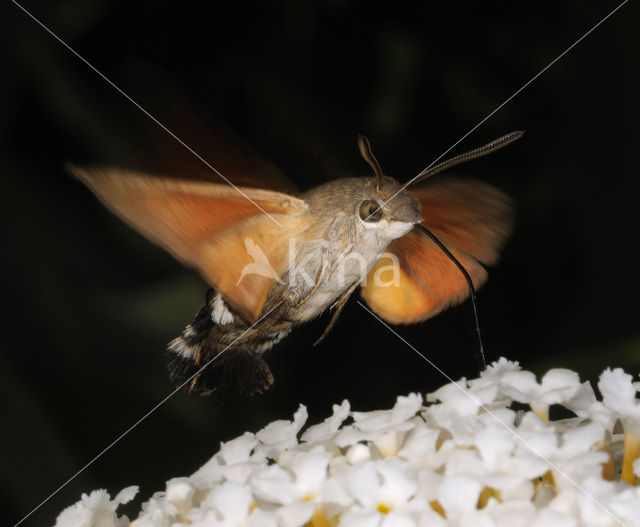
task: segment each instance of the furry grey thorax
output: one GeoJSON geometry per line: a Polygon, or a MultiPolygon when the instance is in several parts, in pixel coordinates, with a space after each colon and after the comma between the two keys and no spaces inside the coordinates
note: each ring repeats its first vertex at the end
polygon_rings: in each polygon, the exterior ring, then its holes
{"type": "Polygon", "coordinates": [[[296,264],[284,274],[283,284],[277,284],[269,298],[280,299],[285,293],[293,305],[287,317],[297,322],[303,322],[318,316],[356,282],[363,280],[392,240],[403,236],[417,223],[422,220],[418,203],[409,193],[401,192],[391,199],[401,188],[399,183],[391,178],[384,177],[379,191],[376,187],[376,179],[360,177],[329,182],[306,193],[303,197],[309,206],[311,215],[316,219],[313,225],[291,242],[295,246],[294,257],[289,261],[296,264]],[[358,214],[359,207],[365,200],[374,200],[382,206],[382,218],[378,221],[363,221],[358,214]]]}

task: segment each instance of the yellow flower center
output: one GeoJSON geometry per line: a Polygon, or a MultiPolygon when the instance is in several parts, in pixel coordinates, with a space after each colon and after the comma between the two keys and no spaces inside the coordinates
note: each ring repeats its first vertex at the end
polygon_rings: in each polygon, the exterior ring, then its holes
{"type": "Polygon", "coordinates": [[[429,504],[433,510],[439,514],[441,516],[446,519],[446,514],[443,508],[437,500],[432,500],[429,504]]]}
{"type": "Polygon", "coordinates": [[[480,493],[477,505],[477,509],[483,509],[487,504],[490,498],[494,497],[497,501],[502,502],[499,490],[486,486],[485,486],[480,493]]]}
{"type": "Polygon", "coordinates": [[[338,518],[333,518],[328,520],[324,512],[323,508],[319,505],[317,505],[313,515],[305,527],[335,527],[338,522],[338,518]]]}

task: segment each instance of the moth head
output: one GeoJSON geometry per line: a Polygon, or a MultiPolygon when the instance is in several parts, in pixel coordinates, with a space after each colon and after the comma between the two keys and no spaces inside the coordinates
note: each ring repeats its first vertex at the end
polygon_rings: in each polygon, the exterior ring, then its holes
{"type": "Polygon", "coordinates": [[[422,219],[418,202],[411,194],[403,189],[397,180],[383,175],[381,168],[371,149],[370,145],[366,137],[359,135],[358,143],[361,154],[365,160],[372,168],[374,172],[374,178],[368,178],[363,199],[357,206],[357,215],[360,222],[368,229],[376,229],[382,236],[392,239],[402,236],[412,228],[414,224],[420,223],[422,219]]]}

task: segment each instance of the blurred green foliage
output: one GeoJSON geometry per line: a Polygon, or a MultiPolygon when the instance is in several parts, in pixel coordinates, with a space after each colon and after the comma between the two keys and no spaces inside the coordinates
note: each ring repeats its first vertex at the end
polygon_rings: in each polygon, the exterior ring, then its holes
{"type": "MultiPolygon", "coordinates": [[[[220,119],[284,170],[302,190],[332,177],[369,172],[356,152],[356,133],[367,133],[386,172],[404,181],[417,174],[612,9],[616,2],[512,3],[508,4],[417,2],[375,9],[372,3],[350,0],[258,4],[160,2],[32,1],[23,5],[145,108],[168,85],[175,86],[207,116],[220,119]]],[[[3,80],[0,84],[0,160],[3,186],[1,274],[3,281],[3,352],[0,358],[0,405],[5,426],[0,438],[0,493],[11,518],[16,522],[173,390],[164,368],[164,347],[196,313],[207,286],[197,277],[117,220],[61,168],[66,161],[130,165],[145,162],[145,153],[136,150],[137,131],[149,124],[148,118],[10,2],[3,9],[3,80]]],[[[622,366],[635,374],[640,363],[637,277],[640,185],[636,165],[638,105],[638,6],[630,2],[465,140],[454,152],[471,148],[514,129],[527,129],[525,138],[512,147],[459,169],[502,187],[518,201],[518,227],[501,263],[480,295],[480,317],[490,359],[504,355],[539,373],[550,367],[569,367],[592,379],[606,366],[622,366]]],[[[348,397],[357,410],[390,406],[397,394],[430,390],[444,382],[440,375],[352,301],[331,336],[319,349],[311,346],[328,321],[326,317],[296,332],[268,356],[277,383],[264,397],[220,401],[177,394],[46,504],[25,525],[52,524],[59,511],[93,488],[108,488],[113,494],[128,484],[141,484],[141,499],[162,488],[167,478],[191,472],[216,451],[219,443],[278,418],[288,418],[300,402],[309,405],[311,422],[330,414],[331,404],[348,397]]],[[[472,351],[476,344],[470,307],[466,304],[422,325],[397,330],[452,377],[475,375],[472,351]]]]}

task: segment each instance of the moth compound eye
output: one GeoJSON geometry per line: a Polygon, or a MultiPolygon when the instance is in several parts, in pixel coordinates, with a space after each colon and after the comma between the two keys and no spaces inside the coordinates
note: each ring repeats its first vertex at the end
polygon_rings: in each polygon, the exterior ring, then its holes
{"type": "Polygon", "coordinates": [[[379,222],[382,217],[382,211],[378,202],[374,200],[366,200],[360,205],[359,210],[359,215],[362,220],[368,222],[379,222]]]}

